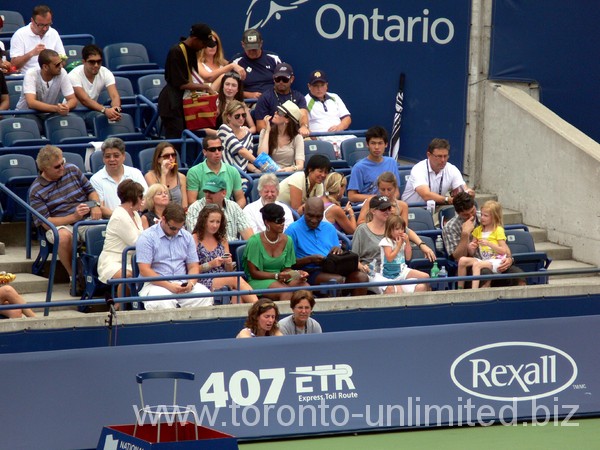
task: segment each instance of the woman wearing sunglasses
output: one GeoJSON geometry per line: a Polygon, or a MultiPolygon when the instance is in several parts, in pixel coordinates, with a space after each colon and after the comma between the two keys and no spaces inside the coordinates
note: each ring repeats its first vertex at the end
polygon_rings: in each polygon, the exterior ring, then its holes
{"type": "Polygon", "coordinates": [[[248,115],[246,106],[241,102],[237,100],[232,100],[227,105],[222,115],[223,123],[219,128],[218,135],[224,147],[223,158],[229,164],[247,173],[251,172],[260,173],[260,170],[253,164],[256,159],[252,151],[253,146],[252,141],[252,135],[248,127],[244,125],[246,119],[248,115]]]}
{"type": "Polygon", "coordinates": [[[151,168],[144,176],[148,186],[159,183],[167,187],[169,196],[169,200],[179,203],[185,210],[188,206],[187,196],[182,194],[186,192],[186,176],[178,171],[178,166],[177,161],[178,155],[173,145],[166,141],[159,143],[154,151],[151,168]]]}
{"type": "MultiPolygon", "coordinates": [[[[282,207],[273,202],[264,206],[261,210],[266,229],[262,232],[253,235],[247,242],[243,256],[243,268],[246,273],[248,280],[253,289],[269,289],[302,286],[308,286],[306,280],[308,273],[304,271],[298,271],[290,269],[296,262],[296,258],[292,240],[283,233],[285,221],[284,211],[282,207]]],[[[274,300],[290,300],[292,292],[274,293],[268,292],[259,295],[274,300]]]]}

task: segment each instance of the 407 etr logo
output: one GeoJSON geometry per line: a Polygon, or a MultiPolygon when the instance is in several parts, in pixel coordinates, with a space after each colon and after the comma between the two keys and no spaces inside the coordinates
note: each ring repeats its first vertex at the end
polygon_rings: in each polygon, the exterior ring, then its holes
{"type": "MultiPolygon", "coordinates": [[[[268,369],[259,369],[257,373],[250,370],[240,370],[233,373],[227,379],[225,372],[212,372],[207,378],[200,389],[200,402],[205,403],[213,402],[215,407],[226,407],[229,400],[241,406],[249,406],[261,402],[265,404],[276,404],[284,387],[286,379],[286,368],[270,368],[268,369]]],[[[297,367],[288,374],[294,377],[296,394],[319,394],[336,393],[342,391],[355,390],[355,386],[352,380],[353,368],[348,364],[333,364],[331,365],[322,365],[297,367]]],[[[331,396],[327,398],[336,398],[331,396]]]]}

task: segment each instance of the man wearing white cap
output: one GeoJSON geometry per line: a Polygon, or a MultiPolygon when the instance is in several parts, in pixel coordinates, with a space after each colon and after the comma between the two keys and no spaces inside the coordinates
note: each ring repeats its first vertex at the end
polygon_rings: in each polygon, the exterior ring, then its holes
{"type": "Polygon", "coordinates": [[[308,136],[310,132],[308,125],[308,112],[305,98],[299,91],[290,89],[294,79],[294,74],[292,66],[286,63],[281,63],[276,66],[273,76],[274,84],[274,89],[264,92],[257,102],[255,110],[255,115],[258,132],[267,126],[264,119],[266,115],[273,116],[278,106],[282,105],[289,100],[296,104],[301,112],[301,118],[299,122],[300,127],[299,132],[304,137],[308,136]]]}

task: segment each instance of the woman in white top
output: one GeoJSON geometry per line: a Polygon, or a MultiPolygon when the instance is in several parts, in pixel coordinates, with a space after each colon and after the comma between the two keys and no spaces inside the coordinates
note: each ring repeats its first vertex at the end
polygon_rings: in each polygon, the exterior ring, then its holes
{"type": "Polygon", "coordinates": [[[303,214],[304,204],[309,197],[319,197],[323,195],[324,191],[323,183],[330,171],[331,167],[330,161],[326,156],[317,154],[312,156],[308,161],[304,172],[297,172],[284,179],[280,184],[280,191],[277,200],[286,204],[296,211],[301,215],[303,214]]]}
{"type": "MultiPolygon", "coordinates": [[[[110,278],[122,278],[122,252],[126,247],[134,245],[143,230],[141,221],[138,211],[142,204],[144,189],[142,185],[130,179],[126,179],[117,186],[117,194],[122,204],[117,206],[113,212],[107,225],[103,249],[99,257],[97,270],[100,281],[106,283],[110,278]]],[[[127,266],[126,277],[132,277],[131,259],[129,258],[127,266]]],[[[118,295],[123,296],[122,286],[118,287],[118,295]]]]}
{"type": "Polygon", "coordinates": [[[252,151],[252,134],[248,128],[244,124],[248,115],[245,105],[241,102],[237,100],[233,100],[228,103],[222,116],[223,120],[223,124],[219,127],[218,135],[222,142],[224,147],[223,157],[225,162],[245,172],[260,173],[260,170],[253,164],[256,159],[252,151]]]}
{"type": "Polygon", "coordinates": [[[271,157],[279,166],[281,172],[295,172],[303,169],[305,157],[304,148],[304,141],[299,132],[299,128],[301,116],[301,112],[296,104],[289,100],[278,106],[273,118],[268,115],[264,117],[266,127],[261,131],[259,139],[259,153],[268,153],[271,157]]]}
{"type": "Polygon", "coordinates": [[[209,84],[214,91],[219,91],[221,83],[221,77],[225,72],[234,71],[244,80],[247,72],[238,64],[230,63],[225,59],[222,44],[220,38],[217,33],[213,30],[212,35],[217,44],[216,46],[211,48],[207,47],[198,52],[198,74],[205,84],[209,84]]]}

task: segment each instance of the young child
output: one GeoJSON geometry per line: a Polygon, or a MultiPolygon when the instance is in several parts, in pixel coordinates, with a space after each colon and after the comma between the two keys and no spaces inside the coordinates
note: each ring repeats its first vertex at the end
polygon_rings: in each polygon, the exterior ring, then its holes
{"type": "MultiPolygon", "coordinates": [[[[474,276],[478,276],[483,268],[489,269],[494,273],[498,273],[498,267],[509,252],[506,242],[506,237],[503,225],[501,205],[495,201],[488,201],[481,207],[481,224],[474,229],[472,233],[473,238],[468,247],[468,252],[470,256],[461,257],[459,261],[458,272],[458,276],[467,276],[467,267],[472,267],[472,272],[474,276]],[[479,249],[480,259],[474,256],[479,249]]],[[[480,287],[480,281],[475,279],[472,283],[472,288],[476,289],[480,287]]],[[[458,283],[458,289],[464,288],[464,281],[458,283]]],[[[485,288],[489,283],[487,281],[485,288]]]]}
{"type": "MultiPolygon", "coordinates": [[[[226,221],[223,210],[217,205],[208,204],[200,212],[195,229],[192,234],[197,246],[200,268],[200,273],[220,273],[233,270],[233,264],[226,236],[226,221]]],[[[252,290],[251,286],[243,279],[239,278],[239,289],[238,289],[238,277],[201,278],[197,280],[212,291],[216,290],[228,285],[232,290],[252,290]]],[[[255,294],[241,296],[244,303],[255,303],[258,299],[255,294]]]]}
{"type": "MultiPolygon", "coordinates": [[[[423,272],[411,269],[406,265],[406,261],[412,259],[412,250],[406,230],[406,224],[402,216],[390,215],[386,221],[385,230],[385,237],[381,240],[379,244],[381,251],[381,259],[382,263],[380,272],[384,279],[401,280],[427,278],[430,276],[423,272]]],[[[423,292],[429,290],[429,284],[407,284],[398,286],[390,286],[386,289],[385,293],[397,293],[399,286],[403,292],[423,292]]]]}

